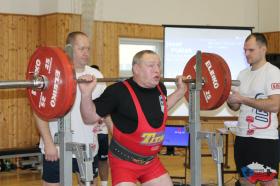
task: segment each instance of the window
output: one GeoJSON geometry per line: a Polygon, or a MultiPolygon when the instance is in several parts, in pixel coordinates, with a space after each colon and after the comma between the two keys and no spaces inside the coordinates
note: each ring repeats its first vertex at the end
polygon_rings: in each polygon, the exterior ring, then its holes
{"type": "MultiPolygon", "coordinates": [[[[161,40],[151,40],[145,39],[125,38],[120,38],[119,41],[119,76],[122,77],[128,77],[132,76],[132,70],[131,72],[132,64],[132,60],[134,55],[138,52],[142,50],[152,50],[159,54],[162,62],[163,50],[163,41],[161,40]]],[[[162,73],[163,66],[162,64],[161,67],[161,71],[162,73]]]]}

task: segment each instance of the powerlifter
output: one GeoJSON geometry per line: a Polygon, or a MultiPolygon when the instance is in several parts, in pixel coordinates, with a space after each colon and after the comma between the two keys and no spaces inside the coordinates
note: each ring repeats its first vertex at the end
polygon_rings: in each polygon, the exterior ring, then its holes
{"type": "Polygon", "coordinates": [[[133,76],[125,81],[116,83],[108,87],[100,97],[92,101],[92,92],[96,86],[96,77],[89,75],[85,75],[79,78],[88,81],[92,83],[80,83],[79,85],[81,92],[81,111],[82,117],[85,123],[93,123],[111,114],[112,124],[107,128],[112,128],[112,139],[110,145],[109,160],[111,169],[112,183],[115,186],[135,186],[138,180],[142,185],[149,186],[169,186],[173,185],[170,177],[160,161],[157,155],[162,145],[164,137],[164,130],[168,112],[184,95],[187,89],[187,85],[182,80],[182,76],[177,76],[178,80],[176,84],[177,88],[171,95],[167,96],[166,87],[160,81],[160,72],[161,62],[158,54],[149,50],[144,50],[139,52],[134,56],[132,64],[132,70],[133,76]]]}

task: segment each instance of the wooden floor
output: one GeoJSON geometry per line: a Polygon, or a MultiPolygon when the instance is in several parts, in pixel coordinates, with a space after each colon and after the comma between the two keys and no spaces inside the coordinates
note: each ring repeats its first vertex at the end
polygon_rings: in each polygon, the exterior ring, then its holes
{"type": "MultiPolygon", "coordinates": [[[[25,170],[15,170],[17,171],[4,172],[0,172],[0,186],[41,186],[41,176],[39,171],[25,170]]],[[[162,161],[171,176],[184,177],[184,173],[185,151],[181,149],[176,149],[176,156],[169,156],[159,155],[162,161]]],[[[216,167],[215,163],[211,157],[202,157],[202,176],[201,180],[203,184],[212,185],[217,185],[216,167]]],[[[236,181],[237,176],[234,174],[226,174],[224,178],[225,182],[224,186],[234,186],[234,182],[236,181]]],[[[233,161],[232,152],[233,149],[230,146],[229,151],[229,163],[230,169],[235,169],[233,161]]],[[[191,170],[187,169],[186,180],[188,184],[190,180],[190,171],[191,170]]],[[[184,179],[178,179],[173,182],[184,183],[184,179]]],[[[73,181],[74,185],[77,185],[77,180],[75,176],[73,176],[73,181]]],[[[207,153],[208,150],[203,150],[203,153],[207,153]]],[[[224,170],[229,170],[228,168],[224,170]]]]}

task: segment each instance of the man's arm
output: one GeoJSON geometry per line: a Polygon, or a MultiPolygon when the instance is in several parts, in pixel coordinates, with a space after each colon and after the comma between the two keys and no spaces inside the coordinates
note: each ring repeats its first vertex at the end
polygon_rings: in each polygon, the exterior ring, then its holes
{"type": "Polygon", "coordinates": [[[242,96],[236,91],[232,91],[232,93],[229,97],[228,100],[228,104],[234,108],[238,107],[239,110],[240,104],[244,104],[251,107],[255,108],[259,110],[262,110],[266,112],[275,112],[275,113],[279,112],[280,106],[280,95],[278,94],[272,95],[265,99],[256,99],[242,96]],[[239,108],[238,106],[239,104],[239,108]]]}
{"type": "Polygon", "coordinates": [[[36,125],[42,138],[44,143],[45,159],[51,161],[55,161],[59,158],[58,151],[55,144],[54,144],[49,127],[49,123],[48,122],[43,120],[40,118],[34,113],[35,121],[36,121],[36,125]]]}
{"type": "Polygon", "coordinates": [[[87,96],[82,94],[81,99],[80,109],[82,118],[85,124],[92,124],[97,122],[101,119],[102,119],[98,114],[97,116],[95,104],[93,102],[91,96],[87,96]]]}
{"type": "Polygon", "coordinates": [[[178,77],[178,83],[176,84],[177,88],[174,92],[167,97],[167,102],[168,110],[170,110],[183,96],[184,98],[184,95],[187,89],[187,84],[182,82],[182,76],[178,76],[177,79],[178,77]]]}
{"type": "Polygon", "coordinates": [[[85,124],[91,124],[96,123],[101,119],[102,119],[96,112],[96,108],[94,103],[92,100],[92,93],[96,86],[97,82],[95,77],[91,75],[84,75],[79,78],[80,79],[87,81],[87,83],[79,83],[79,87],[81,92],[81,97],[80,110],[82,118],[85,124]]]}
{"type": "Polygon", "coordinates": [[[257,109],[260,110],[262,110],[266,112],[272,112],[276,113],[279,112],[280,104],[280,95],[271,95],[270,97],[269,95],[267,99],[257,99],[245,97],[244,96],[241,103],[257,109]]]}

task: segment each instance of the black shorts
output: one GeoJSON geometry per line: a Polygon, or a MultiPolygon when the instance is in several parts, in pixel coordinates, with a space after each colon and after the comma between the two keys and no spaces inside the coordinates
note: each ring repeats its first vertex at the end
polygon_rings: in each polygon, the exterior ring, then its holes
{"type": "Polygon", "coordinates": [[[270,139],[261,139],[249,137],[241,137],[237,136],[235,140],[234,149],[234,157],[237,170],[241,177],[247,177],[246,169],[247,165],[249,165],[253,163],[257,163],[264,166],[265,168],[269,167],[277,171],[276,177],[275,175],[274,178],[278,178],[279,160],[279,141],[278,139],[274,140],[270,139]]]}
{"type": "MultiPolygon", "coordinates": [[[[59,160],[55,161],[48,161],[45,159],[45,155],[43,155],[43,171],[42,178],[45,182],[52,183],[59,183],[59,160]]],[[[93,176],[95,179],[98,175],[98,159],[96,155],[94,158],[94,161],[92,165],[93,167],[93,176]]],[[[79,173],[78,163],[77,162],[76,158],[72,158],[72,172],[75,173],[79,173]]]]}
{"type": "Polygon", "coordinates": [[[108,141],[108,134],[98,134],[98,141],[99,145],[98,156],[98,160],[102,161],[106,161],[108,158],[108,150],[109,146],[108,141]]]}

